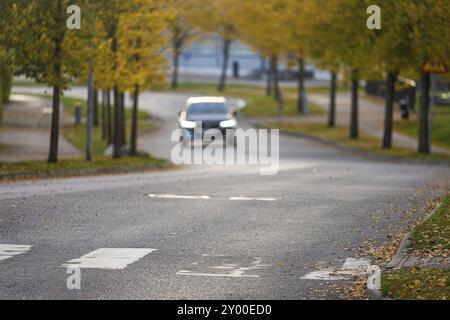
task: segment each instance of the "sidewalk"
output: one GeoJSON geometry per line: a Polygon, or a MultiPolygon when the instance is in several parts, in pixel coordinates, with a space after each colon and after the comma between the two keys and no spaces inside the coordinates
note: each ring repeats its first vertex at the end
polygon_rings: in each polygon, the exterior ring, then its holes
{"type": "MultiPolygon", "coordinates": [[[[51,101],[45,98],[16,94],[11,96],[11,102],[5,105],[3,113],[3,123],[0,127],[0,162],[13,162],[33,160],[46,160],[48,155],[51,119],[51,101]]],[[[80,151],[73,146],[60,134],[59,141],[59,156],[62,158],[73,158],[81,155],[80,151]]],[[[61,127],[69,121],[61,112],[61,127]]]]}
{"type": "MultiPolygon", "coordinates": [[[[384,127],[385,108],[383,104],[362,94],[360,97],[359,112],[359,126],[362,131],[375,138],[380,139],[380,144],[383,137],[384,127]]],[[[350,112],[351,98],[350,93],[338,93],[336,101],[336,122],[338,126],[348,126],[350,119],[350,112]]],[[[394,131],[393,136],[393,147],[402,148],[418,150],[418,139],[394,131]]],[[[325,114],[305,117],[305,116],[284,117],[283,120],[288,123],[316,123],[327,124],[328,113],[323,113],[325,114]]],[[[308,101],[328,111],[329,107],[329,96],[326,94],[308,94],[308,101]]],[[[433,151],[439,153],[450,155],[450,149],[433,146],[433,151]]],[[[394,110],[394,120],[400,120],[400,114],[398,110],[394,110]]],[[[261,119],[256,120],[259,122],[273,121],[275,119],[261,119]]]]}

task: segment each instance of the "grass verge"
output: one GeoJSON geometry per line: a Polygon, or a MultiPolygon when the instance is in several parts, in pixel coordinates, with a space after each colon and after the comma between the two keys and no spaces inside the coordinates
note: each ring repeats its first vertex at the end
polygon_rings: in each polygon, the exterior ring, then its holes
{"type": "Polygon", "coordinates": [[[114,159],[107,157],[95,157],[91,163],[80,159],[67,159],[58,161],[56,164],[50,164],[45,161],[30,161],[11,163],[0,163],[0,180],[4,180],[21,178],[25,178],[63,176],[72,176],[108,173],[116,173],[133,171],[138,170],[147,170],[166,166],[166,161],[149,157],[140,156],[142,157],[125,157],[118,159],[114,159]]]}
{"type": "Polygon", "coordinates": [[[440,206],[436,210],[433,215],[424,222],[415,228],[410,237],[411,242],[408,249],[412,251],[416,255],[429,256],[427,255],[447,257],[450,255],[450,195],[447,195],[440,206]]]}
{"type": "Polygon", "coordinates": [[[332,128],[330,128],[324,125],[309,123],[304,123],[300,124],[296,123],[286,123],[270,122],[268,123],[263,123],[264,126],[271,128],[279,129],[282,131],[292,133],[298,133],[306,136],[310,136],[318,138],[324,141],[332,143],[339,146],[349,147],[359,151],[363,151],[374,155],[402,159],[431,160],[450,160],[450,156],[438,154],[426,155],[419,154],[415,151],[410,149],[402,148],[382,149],[380,140],[361,132],[359,139],[355,140],[349,138],[349,130],[347,127],[339,126],[332,128]]]}
{"type": "Polygon", "coordinates": [[[383,296],[403,300],[448,300],[450,297],[450,270],[424,269],[401,269],[388,273],[383,273],[382,278],[382,287],[381,289],[383,296]]]}
{"type": "MultiPolygon", "coordinates": [[[[432,130],[432,134],[433,144],[438,146],[450,148],[450,106],[436,106],[433,111],[432,130]]],[[[417,112],[410,114],[410,119],[406,120],[401,120],[395,121],[394,127],[396,131],[414,137],[418,137],[418,113],[417,112]]]]}

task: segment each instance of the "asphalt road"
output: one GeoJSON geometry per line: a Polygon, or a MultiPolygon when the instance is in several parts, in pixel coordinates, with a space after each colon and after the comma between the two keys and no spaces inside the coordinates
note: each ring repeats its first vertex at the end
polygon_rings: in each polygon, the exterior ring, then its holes
{"type": "MultiPolygon", "coordinates": [[[[329,147],[298,138],[280,136],[280,172],[273,176],[261,176],[257,166],[193,166],[164,172],[32,181],[0,185],[0,299],[306,299],[339,297],[338,293],[326,290],[330,285],[348,281],[332,279],[326,272],[330,266],[346,275],[363,271],[341,266],[365,262],[349,258],[361,258],[360,246],[366,241],[381,245],[402,225],[415,218],[404,213],[434,193],[430,185],[441,179],[450,178],[449,168],[370,161],[351,156],[329,147]],[[81,289],[70,290],[67,286],[67,266],[81,267],[81,289]],[[321,281],[314,272],[319,270],[325,272],[321,281]],[[176,196],[199,196],[184,199],[176,196]]],[[[140,142],[156,155],[165,156],[171,147],[167,139],[175,115],[186,95],[147,94],[143,96],[143,106],[167,121],[167,127],[140,142]]]]}

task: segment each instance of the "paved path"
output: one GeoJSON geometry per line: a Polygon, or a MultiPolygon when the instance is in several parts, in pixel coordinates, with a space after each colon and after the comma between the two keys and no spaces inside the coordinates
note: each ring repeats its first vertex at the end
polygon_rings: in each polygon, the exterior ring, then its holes
{"type": "MultiPolygon", "coordinates": [[[[49,99],[33,96],[29,96],[18,94],[11,95],[11,102],[5,105],[4,110],[4,119],[3,124],[0,128],[0,162],[12,162],[32,160],[46,160],[48,155],[51,119],[51,102],[49,99]]],[[[60,134],[59,143],[59,157],[64,158],[75,157],[81,155],[80,151],[72,145],[60,134]]],[[[61,126],[69,121],[62,114],[61,119],[61,126]]]]}

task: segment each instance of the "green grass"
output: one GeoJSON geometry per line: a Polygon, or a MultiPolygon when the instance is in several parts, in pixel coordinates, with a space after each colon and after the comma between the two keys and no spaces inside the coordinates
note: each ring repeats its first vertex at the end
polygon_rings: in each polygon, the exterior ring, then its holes
{"type": "MultiPolygon", "coordinates": [[[[271,97],[266,96],[264,87],[240,84],[232,84],[228,85],[226,91],[222,93],[216,90],[217,85],[213,83],[202,83],[189,82],[185,83],[181,83],[179,87],[176,91],[185,92],[202,95],[218,95],[230,98],[238,98],[246,100],[248,104],[242,111],[247,117],[271,117],[278,116],[277,102],[271,97]]],[[[285,116],[299,115],[296,104],[296,97],[297,93],[295,88],[282,88],[283,95],[285,100],[285,106],[283,112],[285,116]]],[[[316,105],[309,103],[309,115],[314,115],[324,113],[323,109],[316,105]]]]}
{"type": "Polygon", "coordinates": [[[416,254],[421,253],[426,255],[430,254],[434,256],[447,256],[450,252],[450,195],[447,195],[440,206],[433,215],[423,223],[416,227],[411,235],[411,241],[409,249],[416,253],[416,254]]]}
{"type": "Polygon", "coordinates": [[[381,289],[383,296],[403,300],[448,300],[450,297],[450,270],[422,269],[403,269],[396,271],[382,274],[382,287],[381,289]]]}
{"type": "MultiPolygon", "coordinates": [[[[450,106],[436,106],[433,111],[432,130],[432,135],[433,143],[439,146],[450,148],[450,106]]],[[[399,120],[395,122],[394,126],[395,130],[404,134],[414,137],[418,136],[418,113],[412,113],[409,120],[399,120]]]]}
{"type": "Polygon", "coordinates": [[[30,161],[11,163],[0,163],[0,180],[1,178],[1,174],[11,174],[30,175],[45,174],[52,175],[61,174],[61,175],[73,173],[77,174],[82,170],[88,170],[128,169],[142,169],[151,168],[167,163],[163,160],[161,160],[150,157],[125,157],[118,159],[114,159],[107,157],[95,157],[91,163],[80,159],[69,159],[61,160],[55,164],[50,164],[45,161],[30,161]]]}
{"type": "Polygon", "coordinates": [[[356,140],[349,138],[349,130],[347,127],[339,126],[332,128],[320,124],[304,123],[300,124],[296,123],[288,123],[284,122],[280,123],[276,122],[272,122],[263,124],[266,126],[272,128],[277,128],[283,131],[303,134],[320,138],[326,141],[332,142],[338,145],[355,148],[364,151],[377,155],[385,156],[402,159],[419,159],[446,160],[450,160],[450,156],[437,154],[427,155],[418,154],[416,151],[404,148],[399,148],[385,149],[381,148],[381,141],[378,139],[368,135],[363,132],[360,132],[360,138],[356,140]]]}

